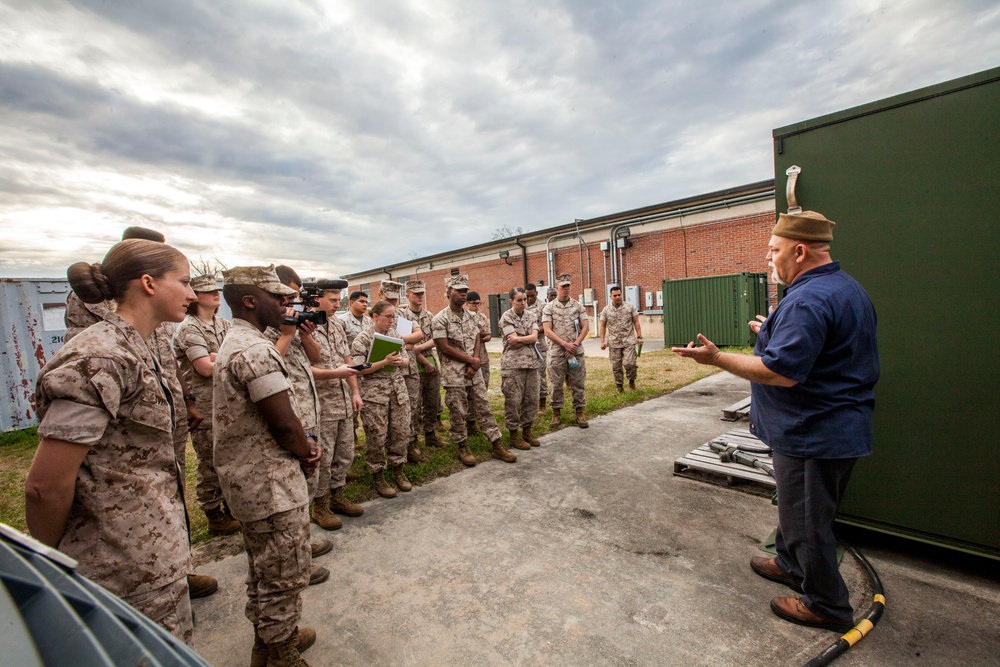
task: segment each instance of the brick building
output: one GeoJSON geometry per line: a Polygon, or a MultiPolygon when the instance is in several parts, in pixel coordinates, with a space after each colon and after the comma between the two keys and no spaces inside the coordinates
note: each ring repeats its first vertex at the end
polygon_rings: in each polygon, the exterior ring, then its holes
{"type": "Polygon", "coordinates": [[[381,280],[424,279],[428,286],[425,305],[434,313],[447,306],[443,286],[450,275],[468,274],[472,289],[479,292],[485,302],[488,295],[506,295],[510,288],[534,282],[543,294],[561,272],[574,275],[574,290],[591,312],[591,332],[597,332],[595,316],[606,305],[608,286],[619,283],[642,313],[642,327],[648,338],[662,337],[662,280],[766,271],[765,249],[775,220],[774,179],[585,220],[388,265],[344,276],[350,283],[350,291],[360,289],[374,296],[381,280]]]}

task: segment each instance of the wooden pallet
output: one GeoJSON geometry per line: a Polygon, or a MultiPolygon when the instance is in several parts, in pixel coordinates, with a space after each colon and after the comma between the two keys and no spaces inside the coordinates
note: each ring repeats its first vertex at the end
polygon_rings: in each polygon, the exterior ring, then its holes
{"type": "Polygon", "coordinates": [[[720,419],[726,421],[736,421],[743,417],[749,418],[751,397],[748,397],[722,410],[722,415],[720,419]]]}
{"type": "MultiPolygon", "coordinates": [[[[709,443],[705,443],[693,451],[674,461],[674,474],[704,481],[724,482],[728,486],[733,486],[739,483],[752,483],[772,489],[776,486],[774,480],[764,471],[734,462],[724,463],[719,460],[719,453],[710,448],[709,443]]],[[[721,442],[735,446],[743,444],[755,447],[764,447],[762,442],[745,429],[733,429],[709,442],[721,442]]],[[[752,454],[763,463],[771,465],[771,456],[763,454],[752,454]]]]}

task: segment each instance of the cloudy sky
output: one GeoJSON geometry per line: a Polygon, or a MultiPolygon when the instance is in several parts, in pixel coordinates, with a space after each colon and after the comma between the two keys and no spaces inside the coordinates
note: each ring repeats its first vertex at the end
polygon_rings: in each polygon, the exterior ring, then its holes
{"type": "Polygon", "coordinates": [[[773,177],[771,129],[1000,65],[1000,4],[996,0],[776,1],[584,0],[355,0],[0,0],[0,276],[59,277],[73,260],[98,261],[126,226],[138,224],[159,229],[193,260],[217,258],[222,264],[289,263],[305,275],[340,275],[486,241],[501,227],[534,230],[773,177]]]}

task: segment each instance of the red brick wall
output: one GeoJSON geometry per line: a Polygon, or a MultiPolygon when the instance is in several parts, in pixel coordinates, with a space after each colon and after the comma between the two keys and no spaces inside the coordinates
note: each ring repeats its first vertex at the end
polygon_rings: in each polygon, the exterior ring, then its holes
{"type": "MultiPolygon", "coordinates": [[[[632,247],[622,250],[622,285],[638,285],[640,289],[640,305],[645,308],[645,293],[660,291],[664,279],[699,277],[745,272],[766,272],[765,253],[775,218],[773,211],[762,214],[731,219],[680,229],[642,233],[640,227],[633,227],[632,247]]],[[[573,295],[581,293],[585,287],[592,287],[603,305],[605,290],[605,265],[610,282],[611,259],[600,248],[599,242],[589,242],[581,264],[580,246],[568,246],[554,251],[553,274],[570,273],[574,278],[573,295]],[[590,261],[590,283],[585,285],[588,253],[590,261]]],[[[512,286],[524,286],[521,251],[511,251],[511,267],[498,257],[458,267],[461,274],[468,275],[471,289],[479,292],[485,302],[490,294],[506,293],[512,286]]],[[[444,290],[445,281],[451,274],[451,267],[422,272],[408,277],[425,280],[427,284],[425,306],[436,313],[447,305],[444,290]]],[[[542,296],[549,285],[544,251],[528,253],[528,281],[544,280],[547,284],[540,289],[542,296]]],[[[352,285],[347,292],[358,289],[358,285],[352,285]]],[[[372,283],[372,291],[377,292],[377,283],[372,283]]]]}

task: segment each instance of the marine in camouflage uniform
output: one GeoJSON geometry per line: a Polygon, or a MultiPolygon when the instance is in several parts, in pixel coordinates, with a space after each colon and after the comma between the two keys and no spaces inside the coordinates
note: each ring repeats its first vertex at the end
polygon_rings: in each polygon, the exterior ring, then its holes
{"type": "Polygon", "coordinates": [[[538,327],[538,339],[535,346],[543,360],[539,365],[539,386],[538,405],[539,409],[544,408],[548,396],[547,365],[544,361],[547,355],[548,342],[543,332],[542,321],[542,313],[545,303],[537,299],[538,293],[534,284],[529,283],[526,287],[526,292],[529,302],[525,309],[535,316],[538,327]],[[533,289],[528,289],[529,285],[533,289]]]}
{"type": "MultiPolygon", "coordinates": [[[[363,331],[371,327],[372,321],[367,312],[358,317],[353,314],[349,307],[347,310],[337,315],[344,327],[347,338],[348,345],[352,345],[357,335],[363,331]]],[[[353,417],[354,439],[356,451],[360,453],[360,444],[357,437],[357,429],[360,424],[360,413],[354,413],[353,417]]],[[[366,305],[368,301],[368,296],[364,296],[366,305]]]]}
{"type": "Polygon", "coordinates": [[[623,380],[627,377],[630,389],[634,389],[637,376],[637,357],[636,346],[638,341],[642,340],[638,322],[638,314],[633,304],[623,301],[621,289],[616,286],[611,289],[611,302],[601,312],[599,317],[601,342],[602,349],[607,348],[616,386],[619,392],[623,392],[623,380]]]}
{"type": "Polygon", "coordinates": [[[173,413],[183,413],[180,395],[163,389],[169,378],[160,370],[149,345],[132,326],[114,312],[107,312],[104,320],[86,329],[56,353],[39,374],[36,395],[39,417],[39,436],[89,447],[78,472],[73,500],[59,550],[80,562],[77,571],[115,594],[184,641],[191,644],[193,628],[186,576],[191,566],[183,494],[183,474],[175,456],[173,413]]]}
{"type": "MultiPolygon", "coordinates": [[[[474,315],[480,331],[480,338],[478,346],[478,358],[481,364],[478,372],[482,375],[484,384],[488,394],[490,379],[490,358],[485,345],[492,337],[489,319],[480,311],[481,305],[481,298],[478,292],[470,291],[468,295],[468,300],[466,306],[467,310],[474,315]]],[[[479,432],[476,418],[468,419],[467,426],[469,434],[473,435],[479,432]]],[[[468,400],[471,405],[472,399],[472,388],[470,385],[468,400]]]]}
{"type": "MultiPolygon", "coordinates": [[[[406,386],[400,367],[385,367],[374,365],[371,371],[360,376],[358,382],[363,404],[361,414],[366,436],[366,461],[375,481],[376,491],[384,497],[395,497],[395,491],[385,483],[383,472],[386,467],[386,460],[392,466],[393,476],[401,491],[410,491],[409,484],[403,473],[403,466],[407,461],[407,450],[410,424],[409,399],[406,386]]],[[[352,345],[353,364],[366,363],[375,331],[374,326],[358,334],[352,345]]],[[[398,331],[391,326],[385,335],[399,339],[398,331]]],[[[405,360],[408,356],[404,348],[399,355],[405,360]]]]}
{"type": "Polygon", "coordinates": [[[85,303],[72,290],[68,295],[64,320],[66,329],[63,338],[63,344],[67,343],[74,337],[93,324],[103,321],[105,314],[115,310],[115,302],[110,300],[92,304],[85,303]]]}
{"type": "MultiPolygon", "coordinates": [[[[174,335],[174,353],[183,378],[190,394],[204,417],[200,425],[190,430],[192,444],[198,459],[196,478],[196,495],[199,508],[209,517],[210,531],[218,533],[234,532],[239,526],[225,526],[232,518],[223,506],[223,497],[213,459],[212,410],[212,375],[202,375],[193,364],[200,359],[208,360],[217,353],[230,326],[228,321],[213,315],[211,322],[204,321],[196,314],[189,314],[178,327],[174,335]]],[[[219,289],[214,276],[199,276],[191,281],[192,289],[196,292],[215,292],[219,289]]]]}
{"type": "MultiPolygon", "coordinates": [[[[246,616],[255,627],[255,654],[261,641],[265,649],[294,643],[302,608],[301,592],[309,583],[311,565],[308,486],[298,457],[277,442],[256,403],[287,391],[292,410],[296,409],[288,368],[275,346],[254,323],[240,318],[235,307],[233,323],[219,350],[214,369],[213,414],[214,458],[226,503],[241,524],[248,561],[246,616]]],[[[281,315],[280,297],[296,294],[279,282],[272,267],[236,267],[223,273],[226,285],[254,286],[267,293],[261,297],[275,299],[274,303],[261,305],[281,315]]]]}
{"type": "Polygon", "coordinates": [[[446,281],[449,305],[436,314],[432,321],[432,334],[442,357],[442,383],[446,392],[445,400],[449,410],[452,440],[459,446],[458,456],[461,462],[469,467],[477,464],[467,444],[468,435],[466,422],[472,414],[478,419],[480,426],[492,445],[494,457],[507,462],[516,462],[516,456],[504,447],[501,440],[501,433],[489,405],[485,385],[481,374],[472,370],[478,359],[472,356],[480,336],[480,329],[476,317],[463,307],[469,289],[467,276],[457,276],[446,281]],[[472,401],[468,400],[470,386],[472,401]]]}
{"type": "Polygon", "coordinates": [[[318,287],[322,294],[320,303],[328,318],[326,323],[318,325],[313,335],[320,348],[319,360],[313,366],[320,403],[320,426],[325,440],[322,457],[318,469],[313,512],[321,511],[324,498],[329,509],[339,514],[355,517],[363,515],[363,506],[350,502],[342,495],[348,473],[354,460],[353,437],[354,395],[358,388],[355,377],[348,380],[341,378],[318,379],[317,372],[336,369],[345,363],[352,364],[352,357],[345,330],[340,319],[332,315],[328,307],[335,309],[339,302],[340,289],[324,287],[324,281],[319,281],[318,287]]]}
{"type": "MultiPolygon", "coordinates": [[[[419,416],[421,392],[420,375],[414,360],[413,347],[423,338],[423,334],[415,325],[410,333],[398,336],[404,340],[409,363],[399,368],[407,390],[410,412],[409,440],[407,446],[407,458],[409,463],[422,463],[428,460],[419,449],[418,442],[419,431],[414,428],[414,419],[419,416]]],[[[379,293],[380,298],[392,304],[395,310],[397,324],[400,320],[406,320],[412,324],[408,311],[400,306],[400,297],[403,285],[394,281],[381,281],[379,293]]]]}
{"type": "MultiPolygon", "coordinates": [[[[424,336],[415,346],[415,351],[411,355],[411,364],[415,365],[420,384],[419,395],[415,411],[411,408],[411,441],[414,442],[419,433],[423,432],[426,446],[441,446],[435,431],[435,425],[441,410],[441,374],[434,353],[432,330],[433,315],[425,306],[416,311],[414,306],[408,305],[398,310],[423,332],[424,336]]],[[[426,294],[426,285],[421,279],[406,282],[406,294],[426,294]]]]}
{"type": "Polygon", "coordinates": [[[572,390],[573,407],[576,413],[576,424],[582,428],[587,428],[588,424],[584,416],[586,367],[582,342],[586,336],[589,326],[586,310],[580,302],[569,296],[570,274],[560,274],[556,280],[559,296],[544,306],[542,319],[544,330],[550,341],[547,360],[549,377],[552,383],[551,403],[552,411],[552,425],[559,425],[564,399],[564,378],[572,390]],[[569,356],[563,344],[576,344],[576,350],[569,356]],[[569,358],[575,359],[577,368],[571,368],[569,358]]]}
{"type": "MultiPolygon", "coordinates": [[[[534,436],[531,429],[538,410],[539,359],[534,343],[538,335],[538,325],[535,314],[526,308],[520,315],[512,308],[503,313],[500,319],[499,326],[503,340],[503,350],[501,356],[501,388],[504,395],[505,419],[512,446],[519,449],[528,449],[532,446],[539,446],[540,442],[534,436]],[[528,341],[511,340],[511,336],[528,338],[528,341]]],[[[522,292],[517,294],[518,298],[525,299],[522,292]]]]}

